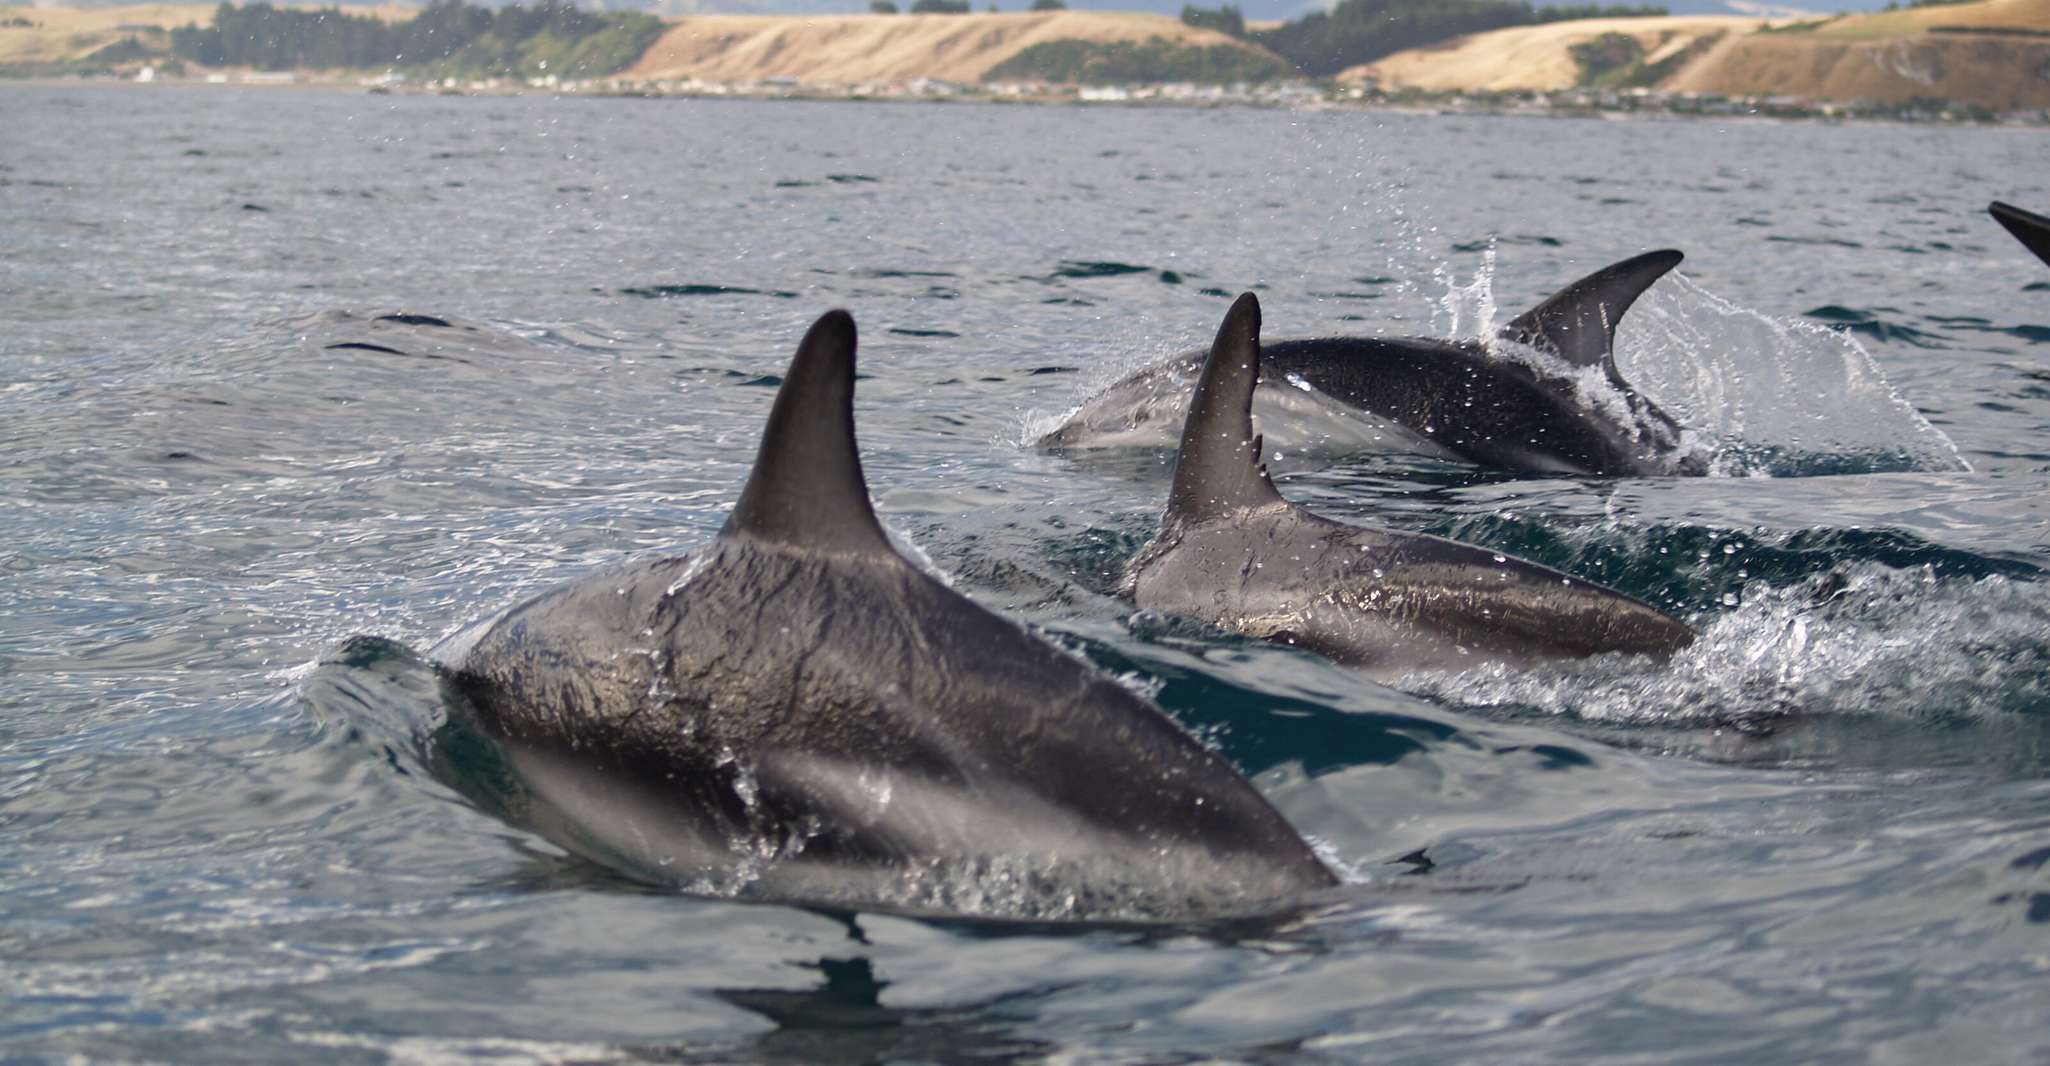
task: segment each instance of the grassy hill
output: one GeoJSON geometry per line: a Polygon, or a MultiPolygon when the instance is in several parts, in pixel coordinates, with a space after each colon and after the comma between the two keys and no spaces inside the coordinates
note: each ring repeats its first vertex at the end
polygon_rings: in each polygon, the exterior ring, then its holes
{"type": "Polygon", "coordinates": [[[1860,99],[1893,104],[1929,98],[1996,109],[2050,107],[2050,0],[1983,0],[1977,3],[1938,6],[1839,18],[1779,33],[1753,35],[1726,42],[1674,76],[1664,88],[1731,95],[1791,95],[1819,99],[1860,99]]]}
{"type": "Polygon", "coordinates": [[[195,5],[156,4],[152,5],[76,9],[17,6],[0,7],[0,71],[19,74],[64,73],[80,70],[111,69],[133,51],[128,40],[160,50],[167,44],[169,29],[191,23],[210,24],[215,8],[213,4],[195,5]]]}
{"type": "Polygon", "coordinates": [[[1930,98],[1995,109],[2050,107],[2050,0],[1981,0],[1974,2],[1771,24],[1754,19],[1686,17],[1587,20],[1491,31],[1405,52],[1345,72],[1340,79],[1431,90],[1555,90],[1580,85],[1633,84],[1670,91],[1741,96],[1785,95],[1817,100],[1861,100],[1887,104],[1930,98]]]}
{"type": "Polygon", "coordinates": [[[1618,19],[1591,19],[1503,29],[1462,37],[1433,46],[1400,52],[1377,62],[1347,69],[1339,79],[1348,82],[1373,81],[1387,88],[1415,88],[1430,91],[1552,91],[1574,87],[1584,81],[1584,57],[1589,46],[1614,43],[1618,36],[1634,42],[1635,61],[1651,70],[1700,46],[1702,42],[1751,33],[1766,24],[1763,20],[1729,16],[1674,16],[1618,19]]]}
{"type": "Polygon", "coordinates": [[[812,17],[717,15],[683,17],[621,76],[641,80],[699,79],[730,82],[789,76],[810,83],[904,82],[924,77],[968,85],[1035,45],[1066,41],[1140,44],[1153,39],[1194,48],[1229,48],[1266,56],[1264,51],[1219,32],[1191,27],[1174,18],[1154,14],[1070,11],[952,15],[849,15],[812,17]]]}

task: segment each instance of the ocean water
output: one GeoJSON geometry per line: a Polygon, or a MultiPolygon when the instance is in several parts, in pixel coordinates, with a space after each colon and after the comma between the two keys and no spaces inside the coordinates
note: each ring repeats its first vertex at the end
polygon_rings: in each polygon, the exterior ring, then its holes
{"type": "Polygon", "coordinates": [[[2050,273],[1983,215],[1988,199],[2050,206],[2050,140],[2042,131],[1321,113],[407,96],[18,84],[0,92],[0,1060],[233,1062],[2037,1062],[2050,1045],[2050,273]],[[964,592],[1135,683],[1239,766],[1349,877],[1334,900],[1258,926],[1054,927],[927,921],[698,899],[636,887],[490,815],[435,778],[417,740],[441,709],[421,651],[468,622],[613,561],[708,539],[735,498],[777,381],[806,323],[839,305],[861,324],[860,443],[881,514],[964,592]],[[1284,493],[1334,517],[1482,542],[1622,587],[1692,620],[1705,638],[1667,667],[1591,662],[1372,682],[1309,655],[1138,612],[1115,594],[1119,566],[1153,531],[1171,457],[1151,449],[1050,456],[1023,442],[1124,371],[1207,341],[1233,294],[1259,291],[1269,337],[1338,332],[1477,336],[1599,264],[1667,245],[1689,255],[1621,324],[1623,372],[1699,434],[1720,476],[1682,480],[1533,478],[1390,454],[1277,461],[1284,493]]]}

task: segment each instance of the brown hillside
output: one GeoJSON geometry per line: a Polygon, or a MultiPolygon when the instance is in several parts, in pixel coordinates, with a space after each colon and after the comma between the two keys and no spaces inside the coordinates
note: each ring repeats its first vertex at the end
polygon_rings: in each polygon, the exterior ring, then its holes
{"type": "Polygon", "coordinates": [[[2050,0],[1987,0],[1977,3],[1933,6],[1834,18],[1808,31],[1818,37],[1866,38],[1903,36],[1928,32],[1937,27],[2026,28],[2050,30],[2050,0]]]}
{"type": "Polygon", "coordinates": [[[0,7],[0,23],[23,18],[35,26],[0,26],[0,65],[51,63],[83,58],[131,35],[162,31],[192,23],[210,25],[215,5],[183,5],[161,4],[75,10],[71,9],[16,6],[0,7]]]}
{"type": "Polygon", "coordinates": [[[1789,95],[1811,98],[1899,103],[1918,98],[1936,98],[1992,108],[2050,107],[2050,36],[1999,32],[2012,29],[2050,35],[2050,0],[1984,0],[1978,3],[1927,7],[1838,18],[1799,32],[1754,35],[1725,41],[1660,86],[1671,90],[1739,95],[1789,95]]]}
{"type": "Polygon", "coordinates": [[[1350,68],[1339,75],[1340,81],[1373,81],[1386,88],[1414,88],[1430,91],[1480,90],[1495,91],[1533,90],[1550,91],[1576,86],[1581,71],[1571,54],[1572,47],[1608,33],[1626,34],[1640,41],[1649,63],[1683,50],[1698,39],[1716,34],[1744,35],[1764,24],[1764,19],[1713,16],[1673,17],[1576,20],[1490,31],[1392,55],[1374,63],[1350,68]]]}
{"type": "Polygon", "coordinates": [[[1401,53],[1341,74],[1344,80],[1375,80],[1387,87],[1414,87],[1429,90],[1555,90],[1575,85],[1581,73],[1570,52],[1573,46],[1610,32],[1631,34],[1646,47],[1648,62],[1676,53],[1696,39],[1718,33],[1725,35],[1658,83],[1661,90],[1743,96],[1783,95],[1818,100],[1863,100],[1890,104],[1930,97],[1993,108],[2050,107],[2050,36],[2032,36],[2050,32],[2050,0],[1984,0],[1974,3],[1835,17],[1815,24],[1761,32],[1761,21],[1737,18],[1675,18],[1586,20],[1498,30],[1401,53]]]}
{"type": "Polygon", "coordinates": [[[1217,32],[1189,27],[1172,17],[1152,14],[1058,11],[1054,12],[939,15],[745,16],[739,14],[683,17],[622,78],[646,80],[698,79],[732,82],[787,76],[808,83],[852,84],[902,82],[925,77],[962,84],[976,84],[989,70],[1034,44],[1055,40],[1140,41],[1155,37],[1196,46],[1254,47],[1217,32]]]}
{"type": "Polygon", "coordinates": [[[1660,86],[1669,90],[1730,95],[1788,95],[1820,100],[1861,100],[1900,104],[1916,98],[1933,98],[1997,109],[2050,107],[2050,39],[1975,33],[1971,34],[1930,34],[1879,39],[1851,40],[1805,35],[1757,35],[1724,42],[1660,86]]]}
{"type": "MultiPolygon", "coordinates": [[[[149,38],[153,43],[164,44],[168,30],[188,25],[211,26],[217,4],[147,4],[79,9],[52,7],[0,6],[0,23],[22,18],[33,26],[0,26],[0,67],[53,63],[83,59],[105,47],[131,36],[149,38]]],[[[416,10],[389,4],[378,7],[351,7],[350,14],[396,21],[412,18],[416,10]]],[[[316,8],[323,5],[317,1],[276,3],[278,7],[316,8]]]]}

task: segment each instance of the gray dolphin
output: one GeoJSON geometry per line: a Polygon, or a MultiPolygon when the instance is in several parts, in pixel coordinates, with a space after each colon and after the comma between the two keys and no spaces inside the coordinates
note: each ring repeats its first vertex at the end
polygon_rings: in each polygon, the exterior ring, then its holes
{"type": "Polygon", "coordinates": [[[633,876],[715,895],[857,908],[1035,918],[1184,918],[1268,911],[1335,880],[1308,845],[1231,765],[1112,678],[957,593],[895,551],[873,512],[856,448],[852,408],[856,335],[852,317],[834,310],[810,327],[778,393],[748,482],[721,533],[697,554],[639,561],[556,588],[452,639],[439,649],[468,705],[459,709],[494,748],[516,795],[504,808],[565,846],[633,876]]]}
{"type": "Polygon", "coordinates": [[[2046,264],[2050,264],[2050,217],[2039,215],[1999,201],[1989,203],[1988,212],[2022,244],[2046,264]]]}
{"type": "MultiPolygon", "coordinates": [[[[1582,278],[1503,327],[1500,338],[1538,353],[1534,360],[1476,342],[1412,338],[1339,337],[1283,340],[1265,347],[1257,397],[1261,422],[1270,444],[1281,450],[1404,450],[1515,470],[1591,475],[1702,475],[1708,466],[1674,419],[1625,381],[1613,361],[1616,322],[1642,292],[1681,261],[1683,253],[1664,249],[1635,256],[1582,278]]],[[[1170,442],[1186,408],[1189,386],[1207,354],[1199,349],[1141,369],[1116,383],[1035,443],[1055,449],[1170,442]]]]}
{"type": "Polygon", "coordinates": [[[1262,440],[1252,432],[1252,403],[1261,357],[1259,304],[1250,292],[1234,303],[1218,334],[1193,395],[1160,532],[1127,566],[1126,587],[1144,609],[1195,617],[1250,635],[1302,645],[1386,679],[1416,670],[1457,669],[1489,661],[1520,663],[1614,652],[1667,656],[1695,639],[1690,627],[1634,598],[1540,565],[1443,538],[1350,526],[1316,516],[1281,497],[1260,462],[1262,440]]]}

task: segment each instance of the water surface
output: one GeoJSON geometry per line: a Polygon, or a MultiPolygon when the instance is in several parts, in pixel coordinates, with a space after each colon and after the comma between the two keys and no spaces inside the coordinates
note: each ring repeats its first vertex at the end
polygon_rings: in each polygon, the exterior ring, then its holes
{"type": "Polygon", "coordinates": [[[2050,204],[2042,131],[1164,110],[392,96],[164,87],[9,86],[0,116],[0,571],[0,1057],[196,1061],[1915,1061],[2029,1061],[2050,1053],[2050,347],[2050,273],[1988,220],[1985,201],[2050,204]],[[881,513],[968,594],[1135,682],[1239,765],[1351,878],[1341,900],[1271,927],[1019,931],[692,899],[635,888],[480,810],[429,775],[409,742],[437,696],[413,650],[549,586],[629,556],[701,543],[732,504],[780,373],[806,323],[836,305],[861,323],[860,440],[881,513]],[[1115,577],[1157,518],[1169,457],[1154,451],[1054,457],[1020,442],[1123,371],[1206,341],[1233,294],[1258,290],[1272,337],[1344,331],[1476,336],[1600,264],[1667,245],[1689,256],[1622,324],[1624,372],[1713,443],[1725,477],[1679,480],[1560,479],[1490,473],[1402,455],[1298,463],[1282,491],[1334,517],[1467,538],[1613,583],[1694,621],[1706,638],[1668,668],[1601,662],[1372,683],[1312,656],[1133,611],[1115,577]]]}

